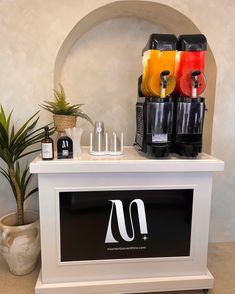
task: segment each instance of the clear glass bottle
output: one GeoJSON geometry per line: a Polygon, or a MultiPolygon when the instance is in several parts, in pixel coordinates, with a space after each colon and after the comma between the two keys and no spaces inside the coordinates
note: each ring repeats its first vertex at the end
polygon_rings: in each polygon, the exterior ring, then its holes
{"type": "Polygon", "coordinates": [[[45,128],[45,136],[43,140],[41,141],[41,145],[42,159],[45,160],[53,160],[54,158],[54,148],[53,139],[50,137],[49,132],[49,128],[47,125],[45,128]]]}

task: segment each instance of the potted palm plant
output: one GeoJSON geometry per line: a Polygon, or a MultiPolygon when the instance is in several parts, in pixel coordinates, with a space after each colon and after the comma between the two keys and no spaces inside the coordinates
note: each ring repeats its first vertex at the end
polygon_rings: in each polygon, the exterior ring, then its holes
{"type": "Polygon", "coordinates": [[[87,120],[93,125],[93,121],[91,119],[87,114],[83,112],[81,108],[83,104],[78,104],[70,105],[70,104],[67,100],[67,98],[63,87],[60,83],[60,89],[58,90],[53,89],[54,93],[54,101],[44,101],[44,104],[40,105],[42,108],[52,113],[53,113],[53,117],[54,123],[55,128],[58,133],[62,133],[68,128],[72,128],[76,126],[77,117],[79,117],[83,118],[87,120]]]}
{"type": "Polygon", "coordinates": [[[15,198],[17,208],[17,212],[3,216],[0,220],[0,251],[4,257],[8,264],[11,272],[18,275],[23,275],[32,271],[35,266],[40,251],[39,228],[38,213],[32,210],[24,211],[24,204],[25,200],[37,191],[38,187],[30,188],[31,174],[29,174],[29,167],[27,162],[24,166],[21,159],[25,158],[30,154],[41,150],[32,146],[41,141],[44,136],[44,127],[35,129],[38,119],[38,112],[32,116],[20,127],[16,130],[15,126],[11,123],[12,111],[6,116],[2,106],[0,108],[0,158],[3,162],[0,167],[0,173],[7,180],[15,198]]]}

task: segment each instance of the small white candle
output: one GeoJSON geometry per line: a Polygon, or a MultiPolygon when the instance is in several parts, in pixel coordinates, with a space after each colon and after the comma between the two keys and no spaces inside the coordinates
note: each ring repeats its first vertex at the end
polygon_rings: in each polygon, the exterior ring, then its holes
{"type": "Polygon", "coordinates": [[[108,133],[106,133],[105,136],[105,149],[107,153],[108,151],[108,133]]]}
{"type": "Polygon", "coordinates": [[[99,131],[98,136],[98,152],[102,151],[101,150],[101,135],[99,131]]]}
{"type": "Polygon", "coordinates": [[[123,131],[121,134],[121,153],[123,153],[123,131]]]}
{"type": "Polygon", "coordinates": [[[92,143],[93,145],[92,140],[92,133],[90,133],[90,152],[92,152],[92,143]]]}
{"type": "Polygon", "coordinates": [[[115,131],[113,134],[114,138],[114,152],[116,152],[117,148],[117,139],[115,131]]]}

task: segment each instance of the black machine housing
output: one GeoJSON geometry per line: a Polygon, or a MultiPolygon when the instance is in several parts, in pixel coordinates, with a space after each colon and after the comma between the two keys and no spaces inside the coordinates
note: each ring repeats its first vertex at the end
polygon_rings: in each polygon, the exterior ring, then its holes
{"type": "Polygon", "coordinates": [[[138,97],[136,105],[136,135],[135,142],[139,149],[144,152],[150,155],[157,157],[164,157],[168,156],[171,151],[172,147],[173,127],[173,115],[174,107],[173,103],[172,98],[146,97],[138,97]]]}
{"type": "Polygon", "coordinates": [[[193,98],[185,97],[180,97],[176,99],[174,112],[175,113],[173,139],[174,142],[172,151],[177,153],[182,156],[191,157],[196,157],[202,150],[202,141],[203,129],[205,110],[206,110],[205,103],[205,99],[202,97],[193,98]]]}
{"type": "Polygon", "coordinates": [[[205,99],[202,97],[195,98],[183,97],[176,98],[175,102],[171,97],[164,98],[154,97],[138,97],[136,105],[136,132],[135,143],[139,149],[143,152],[158,158],[167,157],[172,152],[177,153],[182,156],[189,157],[196,157],[202,150],[202,142],[204,119],[206,107],[205,106],[205,99]]]}

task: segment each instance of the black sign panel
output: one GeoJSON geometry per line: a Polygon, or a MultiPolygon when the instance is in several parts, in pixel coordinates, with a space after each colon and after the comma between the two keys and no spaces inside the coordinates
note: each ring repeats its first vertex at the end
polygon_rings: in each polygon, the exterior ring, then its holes
{"type": "Polygon", "coordinates": [[[192,217],[193,189],[181,189],[177,190],[147,190],[95,191],[59,192],[60,209],[61,262],[74,261],[112,259],[144,258],[149,257],[161,257],[190,256],[190,250],[191,224],[192,217]]]}

